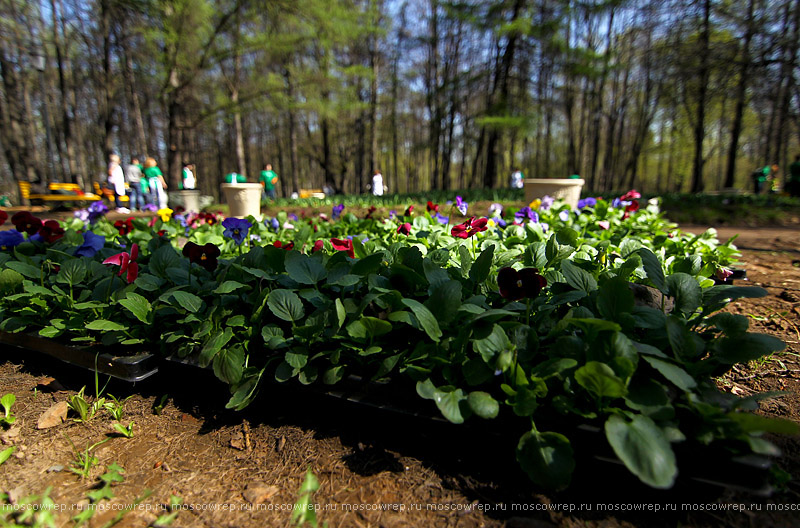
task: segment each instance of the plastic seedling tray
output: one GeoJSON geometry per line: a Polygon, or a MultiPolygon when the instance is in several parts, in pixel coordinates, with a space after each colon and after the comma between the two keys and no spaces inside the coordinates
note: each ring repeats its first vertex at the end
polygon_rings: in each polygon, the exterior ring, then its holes
{"type": "Polygon", "coordinates": [[[90,347],[82,347],[65,345],[49,339],[23,333],[16,333],[0,332],[0,343],[31,351],[42,353],[67,363],[93,371],[96,369],[99,373],[130,382],[142,381],[158,372],[158,362],[156,357],[149,353],[140,352],[133,355],[118,356],[105,352],[100,352],[90,347]]]}

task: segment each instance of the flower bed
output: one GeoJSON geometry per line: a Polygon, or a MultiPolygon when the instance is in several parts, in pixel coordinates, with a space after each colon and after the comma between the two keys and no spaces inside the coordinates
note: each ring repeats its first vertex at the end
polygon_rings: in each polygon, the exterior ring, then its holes
{"type": "Polygon", "coordinates": [[[0,233],[0,331],[32,333],[57,340],[194,358],[231,387],[230,409],[250,404],[263,379],[335,384],[348,375],[413,387],[451,422],[503,418],[518,428],[517,460],[535,483],[556,489],[568,486],[574,466],[573,446],[563,432],[582,422],[601,428],[613,452],[639,480],[659,489],[672,486],[678,473],[675,448],[698,445],[733,458],[750,453],[775,454],[775,448],[761,436],[763,432],[795,432],[794,423],[751,415],[759,398],[741,398],[718,391],[712,379],[735,365],[784,348],[781,340],[748,331],[748,318],[719,311],[732,299],[765,295],[762,289],[713,284],[726,276],[738,253],[730,241],[719,243],[712,232],[686,236],[659,215],[656,201],[641,208],[635,190],[614,200],[583,199],[578,210],[546,198],[507,215],[497,203],[487,217],[451,224],[452,212],[468,213],[469,205],[458,199],[449,208],[429,202],[424,212],[412,209],[380,219],[374,207],[360,219],[336,205],[330,213],[312,218],[224,219],[206,212],[184,216],[165,209],[149,224],[142,220],[107,222],[100,215],[49,226],[15,214],[15,230],[0,233]]]}

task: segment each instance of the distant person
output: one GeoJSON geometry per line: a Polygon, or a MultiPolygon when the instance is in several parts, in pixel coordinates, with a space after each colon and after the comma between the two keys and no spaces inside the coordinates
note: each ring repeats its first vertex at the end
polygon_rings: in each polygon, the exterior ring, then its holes
{"type": "Polygon", "coordinates": [[[247,181],[245,176],[236,172],[231,172],[226,174],[224,178],[224,182],[229,184],[244,183],[247,181]]]}
{"type": "Polygon", "coordinates": [[[384,194],[385,188],[382,175],[379,170],[375,170],[372,177],[371,190],[373,196],[381,196],[384,194]]]}
{"type": "Polygon", "coordinates": [[[568,179],[579,179],[581,178],[579,174],[571,174],[568,179]]]}
{"type": "Polygon", "coordinates": [[[117,213],[130,213],[130,210],[122,206],[121,197],[126,195],[125,188],[125,175],[120,163],[121,163],[120,157],[116,154],[112,154],[109,158],[108,175],[108,184],[113,189],[115,205],[117,213]]]}
{"type": "Polygon", "coordinates": [[[271,164],[266,164],[264,170],[260,172],[259,181],[262,186],[262,200],[270,199],[273,200],[276,198],[276,186],[279,180],[278,176],[275,171],[273,171],[271,164]]]}
{"type": "Polygon", "coordinates": [[[760,194],[762,193],[770,171],[770,166],[765,166],[765,167],[757,169],[752,173],[751,177],[753,184],[753,190],[754,194],[760,194]]]}
{"type": "Polygon", "coordinates": [[[142,210],[146,202],[142,186],[142,173],[139,162],[137,158],[133,158],[130,164],[126,166],[124,170],[125,180],[127,182],[131,209],[134,210],[142,210]]]}
{"type": "Polygon", "coordinates": [[[196,178],[194,172],[194,165],[190,163],[186,163],[183,168],[182,175],[182,188],[185,190],[194,190],[196,187],[196,178]]]}
{"type": "Polygon", "coordinates": [[[168,199],[166,191],[167,187],[166,183],[155,159],[150,157],[145,160],[145,167],[144,174],[147,179],[151,197],[151,202],[160,209],[167,209],[168,199]]]}
{"type": "Polygon", "coordinates": [[[789,167],[789,173],[788,190],[791,197],[800,197],[800,154],[797,154],[793,163],[789,167]]]}
{"type": "Polygon", "coordinates": [[[523,188],[523,184],[524,174],[518,169],[512,173],[511,178],[511,189],[519,189],[523,188]]]}
{"type": "Polygon", "coordinates": [[[769,181],[768,189],[769,194],[777,194],[780,190],[780,181],[778,176],[779,166],[777,165],[772,165],[770,173],[768,177],[768,183],[769,181]]]}

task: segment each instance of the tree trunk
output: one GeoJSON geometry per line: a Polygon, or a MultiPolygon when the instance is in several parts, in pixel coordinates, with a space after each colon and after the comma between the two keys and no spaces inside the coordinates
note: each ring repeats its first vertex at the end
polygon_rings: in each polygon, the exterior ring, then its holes
{"type": "Polygon", "coordinates": [[[694,125],[694,136],[695,146],[693,170],[693,178],[691,192],[696,193],[702,192],[704,188],[703,174],[704,160],[705,117],[707,100],[708,84],[710,74],[709,67],[710,41],[710,16],[711,0],[704,0],[703,24],[699,39],[700,45],[700,68],[698,75],[699,91],[697,101],[697,110],[696,121],[694,125]]]}

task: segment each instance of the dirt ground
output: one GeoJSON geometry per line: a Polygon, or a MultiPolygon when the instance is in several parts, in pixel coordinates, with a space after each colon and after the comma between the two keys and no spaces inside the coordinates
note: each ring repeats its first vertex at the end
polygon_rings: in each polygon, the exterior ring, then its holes
{"type": "MultiPolygon", "coordinates": [[[[108,526],[126,506],[131,508],[116,527],[152,526],[173,494],[185,503],[171,526],[186,527],[240,527],[291,526],[291,510],[308,468],[321,483],[312,501],[319,509],[317,517],[332,527],[566,527],[697,526],[776,527],[800,526],[795,509],[800,505],[800,482],[794,481],[768,498],[682,481],[670,492],[649,491],[608,464],[577,473],[571,491],[547,495],[535,490],[513,461],[515,439],[484,435],[490,431],[439,424],[281,387],[264,391],[258,401],[242,414],[225,410],[226,392],[208,373],[183,366],[164,367],[158,375],[135,385],[112,381],[105,393],[129,398],[122,423],[134,422],[132,439],[114,434],[111,417],[104,411],[88,423],[65,422],[48,429],[37,429],[37,420],[50,406],[66,400],[84,386],[94,395],[93,374],[32,354],[6,348],[0,352],[0,394],[15,393],[17,422],[0,435],[3,442],[18,449],[0,468],[0,490],[18,504],[27,496],[51,488],[50,497],[60,508],[57,526],[72,526],[70,519],[87,500],[87,493],[98,487],[100,476],[113,461],[124,468],[125,481],[112,486],[114,498],[101,504],[88,527],[108,526]],[[86,479],[68,471],[78,452],[104,441],[90,452],[98,459],[86,479]],[[746,511],[724,510],[730,504],[744,504],[746,511]],[[166,402],[160,415],[154,409],[166,394],[166,402]],[[149,492],[138,507],[130,507],[149,492]]],[[[739,367],[719,382],[724,389],[742,395],[771,390],[788,390],[791,394],[762,404],[762,413],[800,421],[800,398],[798,386],[800,339],[800,229],[762,228],[743,230],[738,241],[749,284],[762,286],[770,293],[766,298],[741,300],[730,307],[732,311],[750,316],[752,329],[776,335],[788,343],[786,350],[756,363],[739,367]]],[[[791,475],[800,479],[800,440],[796,438],[774,438],[784,453],[776,462],[791,475]]],[[[724,239],[741,230],[719,229],[719,238],[724,239]]]]}

